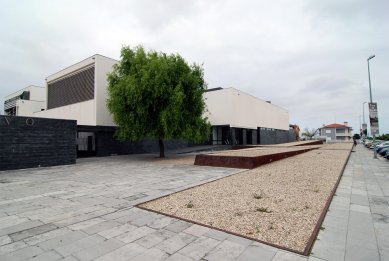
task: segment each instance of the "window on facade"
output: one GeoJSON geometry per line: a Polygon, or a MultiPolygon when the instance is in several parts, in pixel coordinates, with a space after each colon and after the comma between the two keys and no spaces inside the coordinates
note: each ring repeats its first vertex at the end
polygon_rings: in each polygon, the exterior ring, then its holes
{"type": "Polygon", "coordinates": [[[336,129],[336,133],[345,133],[345,129],[336,129]]]}
{"type": "Polygon", "coordinates": [[[222,137],[222,127],[213,127],[212,130],[212,140],[213,140],[212,144],[215,145],[221,145],[223,144],[222,137]]]}

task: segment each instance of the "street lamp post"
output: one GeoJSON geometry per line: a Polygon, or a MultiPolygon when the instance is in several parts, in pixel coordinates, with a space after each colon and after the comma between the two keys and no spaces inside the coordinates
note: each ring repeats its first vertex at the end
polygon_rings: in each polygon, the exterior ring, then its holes
{"type": "MultiPolygon", "coordinates": [[[[369,85],[370,99],[370,103],[371,105],[373,101],[372,100],[372,96],[371,83],[370,72],[369,61],[375,57],[375,55],[371,55],[367,60],[368,66],[368,73],[369,85]]],[[[377,159],[377,153],[375,147],[373,148],[374,152],[374,159],[377,159]]],[[[375,133],[370,133],[373,134],[373,144],[375,141],[375,133]]]]}

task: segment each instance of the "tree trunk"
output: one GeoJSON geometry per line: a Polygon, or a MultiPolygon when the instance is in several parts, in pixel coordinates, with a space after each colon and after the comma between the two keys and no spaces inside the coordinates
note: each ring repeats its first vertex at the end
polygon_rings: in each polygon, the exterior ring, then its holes
{"type": "Polygon", "coordinates": [[[164,158],[165,157],[164,150],[164,146],[163,139],[161,138],[159,138],[159,144],[160,154],[160,158],[164,158]]]}

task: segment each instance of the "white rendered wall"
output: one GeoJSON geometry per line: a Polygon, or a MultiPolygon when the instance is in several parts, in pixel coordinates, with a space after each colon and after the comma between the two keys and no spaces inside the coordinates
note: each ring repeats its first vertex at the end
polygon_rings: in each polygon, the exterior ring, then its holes
{"type": "Polygon", "coordinates": [[[40,112],[43,109],[45,108],[45,102],[43,101],[39,101],[23,100],[19,100],[17,101],[16,102],[17,111],[16,114],[18,116],[34,116],[35,111],[36,112],[40,112]]]}
{"type": "Polygon", "coordinates": [[[46,96],[46,88],[41,87],[31,86],[30,89],[30,100],[33,101],[43,101],[45,104],[46,96]]]}
{"type": "Polygon", "coordinates": [[[109,111],[106,104],[108,97],[108,87],[107,74],[113,71],[113,65],[117,63],[116,60],[99,55],[96,55],[95,58],[96,69],[95,74],[95,89],[96,111],[96,124],[100,126],[116,126],[113,121],[112,116],[109,111]]]}
{"type": "Polygon", "coordinates": [[[207,92],[204,95],[205,100],[208,111],[205,114],[212,125],[229,125],[232,127],[255,129],[259,127],[271,128],[283,130],[289,130],[289,115],[288,111],[282,108],[235,89],[233,88],[227,88],[225,89],[207,92]]]}
{"type": "Polygon", "coordinates": [[[35,117],[51,118],[60,119],[66,119],[77,120],[77,125],[89,125],[96,126],[95,101],[94,99],[82,102],[64,106],[56,108],[35,113],[34,114],[35,117]]]}
{"type": "Polygon", "coordinates": [[[30,93],[30,100],[41,101],[45,101],[45,89],[44,87],[34,86],[35,85],[30,85],[11,94],[4,97],[4,100],[7,100],[17,96],[19,96],[25,91],[29,91],[30,93]]]}

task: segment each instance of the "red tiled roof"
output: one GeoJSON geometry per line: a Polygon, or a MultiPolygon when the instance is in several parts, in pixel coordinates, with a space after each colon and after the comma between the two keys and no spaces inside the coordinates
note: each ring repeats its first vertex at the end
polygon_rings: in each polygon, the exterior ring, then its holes
{"type": "Polygon", "coordinates": [[[330,124],[322,127],[323,128],[333,128],[340,127],[344,127],[351,128],[348,126],[343,124],[339,124],[335,123],[334,124],[330,124]]]}

